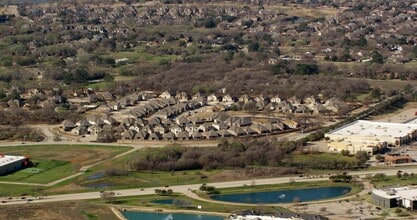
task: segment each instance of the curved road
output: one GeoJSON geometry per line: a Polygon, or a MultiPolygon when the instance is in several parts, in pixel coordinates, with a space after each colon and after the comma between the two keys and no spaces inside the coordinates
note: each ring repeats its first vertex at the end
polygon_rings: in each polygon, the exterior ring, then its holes
{"type": "MultiPolygon", "coordinates": [[[[280,177],[276,178],[272,178],[248,180],[232,181],[224,182],[210,183],[208,184],[217,188],[222,188],[239,187],[245,185],[263,185],[274,184],[287,183],[291,181],[302,182],[307,182],[328,180],[328,178],[317,178],[295,177],[280,177]]],[[[95,192],[79,193],[56,195],[51,195],[44,199],[35,199],[34,197],[32,203],[50,202],[63,201],[78,200],[97,199],[101,199],[98,191],[95,192]]],[[[161,187],[141,188],[130,189],[120,190],[113,190],[117,196],[130,196],[147,195],[154,194],[156,189],[166,188],[162,186],[161,187]]],[[[196,199],[199,199],[199,197],[193,196],[190,191],[193,190],[198,190],[201,184],[192,184],[188,185],[184,185],[170,186],[169,188],[176,192],[182,193],[196,199]]],[[[395,175],[399,169],[388,169],[380,170],[364,171],[350,172],[349,174],[354,176],[365,177],[369,175],[374,175],[378,173],[383,173],[386,175],[395,175]]],[[[12,200],[5,203],[0,203],[0,205],[23,204],[27,202],[26,200],[18,200],[12,200]]],[[[403,167],[400,169],[404,172],[413,173],[417,173],[417,167],[403,167]]]]}

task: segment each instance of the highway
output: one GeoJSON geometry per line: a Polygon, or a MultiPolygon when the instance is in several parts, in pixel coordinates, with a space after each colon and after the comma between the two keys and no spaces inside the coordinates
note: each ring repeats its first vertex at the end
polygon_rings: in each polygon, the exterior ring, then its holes
{"type": "MultiPolygon", "coordinates": [[[[317,177],[313,178],[307,177],[292,176],[288,177],[283,177],[259,179],[244,180],[212,183],[208,183],[208,185],[218,188],[223,188],[238,187],[246,185],[264,185],[273,184],[288,183],[293,181],[298,182],[307,182],[328,180],[328,177],[317,177]]],[[[63,201],[81,200],[96,199],[100,199],[100,195],[99,190],[95,192],[77,193],[69,194],[51,195],[41,199],[37,198],[27,197],[24,199],[18,198],[14,198],[10,200],[7,198],[0,198],[0,200],[8,201],[5,203],[0,203],[0,205],[5,205],[24,204],[28,202],[27,199],[31,199],[30,203],[39,203],[63,201]]],[[[155,193],[155,189],[171,189],[175,192],[185,194],[190,196],[190,191],[194,190],[198,190],[201,184],[192,184],[188,185],[181,185],[165,187],[166,186],[147,188],[140,188],[120,190],[113,190],[115,197],[149,195],[155,193]]],[[[388,176],[395,175],[399,170],[410,173],[417,173],[417,166],[415,167],[398,167],[391,169],[361,171],[349,172],[350,175],[357,176],[362,178],[379,173],[383,173],[388,176]]]]}

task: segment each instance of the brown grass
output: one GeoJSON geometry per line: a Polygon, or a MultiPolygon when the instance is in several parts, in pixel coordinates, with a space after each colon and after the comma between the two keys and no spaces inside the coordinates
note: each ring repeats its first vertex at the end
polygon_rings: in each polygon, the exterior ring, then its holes
{"type": "Polygon", "coordinates": [[[57,202],[52,205],[50,203],[38,204],[30,204],[7,206],[1,206],[0,210],[0,219],[11,219],[16,220],[25,219],[40,220],[59,219],[63,220],[86,219],[91,219],[87,217],[87,213],[88,214],[96,217],[92,219],[96,219],[117,220],[117,218],[108,207],[104,206],[89,204],[85,202],[57,202]]]}
{"type": "Polygon", "coordinates": [[[6,154],[19,155],[25,155],[31,158],[47,159],[51,159],[69,161],[74,164],[77,163],[81,165],[81,166],[90,164],[109,158],[117,153],[121,149],[125,149],[121,147],[116,147],[79,145],[34,145],[30,146],[22,145],[24,146],[5,147],[1,148],[1,152],[6,154]]]}

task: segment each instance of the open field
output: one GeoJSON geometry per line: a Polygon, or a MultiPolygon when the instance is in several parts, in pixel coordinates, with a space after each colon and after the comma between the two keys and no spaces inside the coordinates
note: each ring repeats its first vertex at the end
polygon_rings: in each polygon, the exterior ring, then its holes
{"type": "Polygon", "coordinates": [[[374,88],[379,88],[382,90],[383,90],[387,89],[400,91],[404,89],[406,85],[410,84],[411,85],[415,86],[417,85],[417,81],[413,80],[412,81],[402,80],[380,80],[370,79],[366,79],[370,86],[374,88]]]}
{"type": "MultiPolygon", "coordinates": [[[[118,199],[111,204],[134,206],[150,208],[162,208],[176,210],[182,210],[189,211],[191,210],[213,212],[232,213],[247,210],[256,210],[261,209],[266,212],[288,212],[288,210],[284,208],[277,206],[271,205],[267,206],[259,205],[254,206],[252,205],[227,205],[207,202],[190,198],[181,194],[173,194],[175,195],[165,196],[154,195],[144,196],[138,196],[126,197],[116,198],[118,199]],[[192,203],[188,207],[184,207],[180,205],[168,204],[159,204],[151,202],[157,200],[166,200],[168,199],[188,201],[192,203]],[[197,209],[197,206],[201,206],[203,209],[197,209]]],[[[106,202],[99,200],[93,200],[93,204],[102,204],[106,202]]]]}
{"type": "Polygon", "coordinates": [[[371,182],[374,186],[376,188],[382,188],[387,187],[400,186],[415,185],[417,181],[417,175],[416,175],[412,173],[407,173],[406,175],[402,174],[401,177],[393,176],[386,176],[378,178],[376,177],[370,178],[371,182]]]}
{"type": "Polygon", "coordinates": [[[57,160],[49,159],[43,159],[37,160],[32,161],[36,164],[36,168],[29,168],[15,172],[5,176],[1,176],[0,179],[2,181],[24,182],[33,183],[41,183],[45,184],[53,181],[70,175],[77,171],[73,168],[75,168],[70,162],[66,161],[57,160]]]}
{"type": "Polygon", "coordinates": [[[0,213],[0,219],[5,219],[21,220],[25,219],[40,220],[58,219],[62,220],[85,219],[93,220],[98,219],[117,220],[117,218],[110,209],[109,207],[101,205],[97,205],[85,202],[57,202],[52,205],[50,204],[29,204],[14,206],[2,206],[0,213]]]}
{"type": "Polygon", "coordinates": [[[130,149],[129,147],[113,146],[84,145],[20,145],[22,146],[1,147],[0,152],[4,154],[19,155],[24,155],[29,157],[33,160],[42,159],[52,159],[59,160],[68,161],[74,164],[81,166],[92,164],[99,161],[110,158],[116,155],[126,151],[130,149]]]}
{"type": "Polygon", "coordinates": [[[352,162],[356,162],[356,158],[353,156],[343,156],[342,154],[330,153],[321,153],[317,154],[295,154],[293,158],[295,163],[299,163],[303,164],[308,162],[310,161],[314,161],[317,163],[327,163],[330,161],[339,161],[352,162]]]}
{"type": "MultiPolygon", "coordinates": [[[[25,155],[30,157],[34,163],[38,163],[37,167],[24,169],[5,176],[0,176],[0,181],[10,182],[33,183],[40,183],[45,184],[68,176],[77,172],[83,166],[92,164],[112,157],[123,152],[128,151],[129,147],[112,146],[78,145],[21,145],[23,146],[3,147],[0,148],[1,152],[5,154],[20,155],[25,155]]],[[[61,193],[76,190],[80,190],[80,187],[70,187],[66,186],[74,180],[67,180],[53,187],[44,187],[25,185],[20,185],[0,184],[1,189],[0,194],[5,195],[16,195],[27,194],[38,195],[56,188],[62,189],[61,193]]]]}
{"type": "Polygon", "coordinates": [[[417,102],[408,102],[404,104],[404,105],[397,108],[393,107],[392,110],[387,112],[383,114],[379,114],[371,117],[371,120],[375,121],[388,122],[400,123],[411,119],[416,117],[415,113],[417,110],[417,102]]]}

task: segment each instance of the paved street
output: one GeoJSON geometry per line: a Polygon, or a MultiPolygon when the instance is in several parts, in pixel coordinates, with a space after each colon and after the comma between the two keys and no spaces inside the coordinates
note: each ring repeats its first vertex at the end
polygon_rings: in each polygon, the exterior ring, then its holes
{"type": "MultiPolygon", "coordinates": [[[[292,177],[282,177],[274,178],[258,179],[222,182],[210,183],[208,184],[217,188],[224,188],[237,187],[245,185],[263,185],[274,184],[287,183],[291,181],[302,182],[320,181],[327,180],[327,177],[311,178],[294,176],[292,177]]],[[[100,198],[99,192],[76,193],[72,194],[53,195],[49,196],[45,199],[39,199],[33,198],[32,203],[49,202],[62,201],[77,200],[96,199],[100,198]]],[[[133,196],[154,194],[155,189],[166,188],[163,186],[159,187],[146,188],[142,189],[140,188],[121,190],[114,190],[117,196],[133,196]]],[[[365,177],[369,175],[373,175],[379,173],[383,173],[387,175],[395,175],[400,168],[393,168],[395,169],[374,170],[370,171],[366,171],[350,172],[349,174],[354,176],[365,177]]],[[[197,190],[202,184],[192,184],[188,185],[169,186],[169,188],[176,192],[183,193],[189,195],[189,191],[193,190],[197,190]]],[[[404,172],[413,173],[417,173],[417,167],[403,167],[400,169],[404,172]]],[[[28,202],[25,200],[14,200],[7,203],[0,203],[2,205],[18,204],[22,204],[28,202]]]]}

